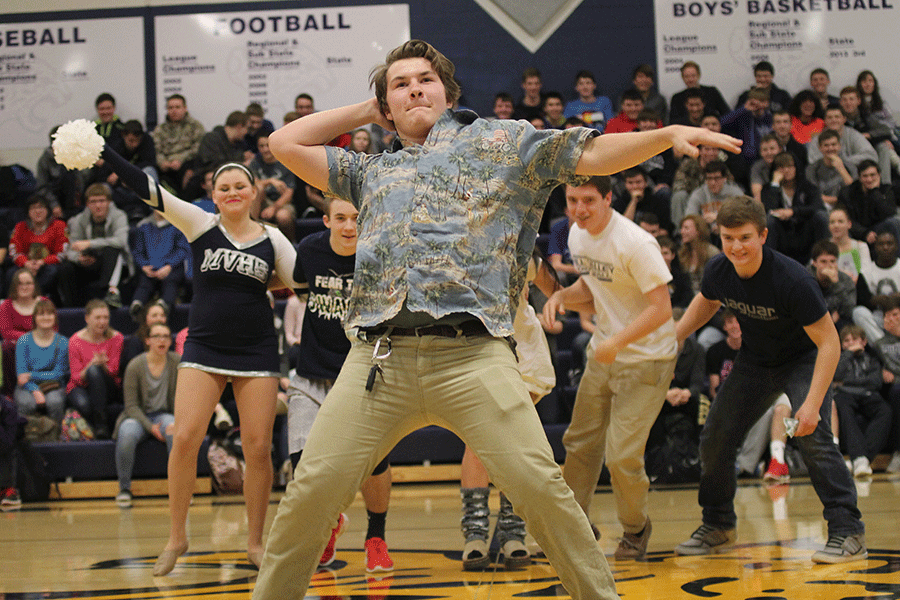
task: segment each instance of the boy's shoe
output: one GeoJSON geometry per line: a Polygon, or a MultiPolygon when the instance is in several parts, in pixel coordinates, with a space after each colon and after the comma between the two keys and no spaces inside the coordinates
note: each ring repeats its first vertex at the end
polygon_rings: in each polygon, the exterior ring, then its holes
{"type": "Polygon", "coordinates": [[[129,313],[132,319],[136,323],[140,322],[139,321],[140,314],[143,309],[143,304],[137,300],[133,300],[129,308],[129,313]]]}
{"type": "Polygon", "coordinates": [[[478,571],[486,569],[490,564],[489,548],[486,540],[473,537],[465,542],[462,557],[463,571],[478,571]]]}
{"type": "Polygon", "coordinates": [[[629,560],[640,559],[645,557],[652,527],[649,517],[646,522],[643,530],[640,534],[624,533],[614,554],[615,559],[620,560],[629,560]]]}
{"type": "Polygon", "coordinates": [[[847,562],[866,559],[868,555],[865,543],[865,538],[864,534],[858,534],[846,536],[830,536],[823,550],[815,552],[812,556],[813,562],[819,563],[830,564],[847,562]]]}
{"type": "Polygon", "coordinates": [[[4,510],[17,510],[22,506],[22,502],[17,489],[15,488],[8,488],[2,491],[2,498],[0,498],[0,506],[4,510]]]}
{"type": "Polygon", "coordinates": [[[328,566],[334,561],[335,555],[335,544],[337,539],[343,532],[346,525],[349,521],[349,517],[345,513],[340,513],[337,524],[332,530],[330,539],[320,559],[319,566],[328,566]]]}
{"type": "Polygon", "coordinates": [[[886,469],[886,473],[900,473],[900,451],[894,451],[892,458],[886,469]]]}
{"type": "Polygon", "coordinates": [[[776,483],[787,483],[790,479],[788,464],[779,461],[775,458],[772,458],[769,463],[766,471],[763,477],[764,481],[776,483]]]}
{"type": "Polygon", "coordinates": [[[393,570],[394,564],[390,557],[386,543],[384,539],[377,537],[369,538],[365,543],[366,571],[370,573],[377,572],[385,572],[393,570]]]}
{"type": "Polygon", "coordinates": [[[122,305],[122,299],[120,294],[118,290],[114,289],[110,289],[105,296],[104,301],[112,308],[120,308],[122,305]]]}
{"type": "Polygon", "coordinates": [[[221,431],[227,431],[233,428],[234,426],[233,420],[227,410],[219,403],[217,403],[214,409],[214,419],[213,421],[216,428],[221,431]]]}
{"type": "Polygon", "coordinates": [[[872,471],[870,463],[867,457],[861,456],[852,460],[853,472],[854,477],[864,477],[872,475],[872,471]]]}
{"type": "Polygon", "coordinates": [[[128,508],[132,506],[132,493],[128,490],[121,490],[115,498],[115,501],[118,506],[122,508],[128,508]]]}
{"type": "Polygon", "coordinates": [[[675,553],[679,555],[704,555],[723,552],[728,550],[734,545],[736,537],[736,531],[734,528],[730,529],[722,529],[703,524],[690,536],[692,537],[678,545],[675,549],[675,553]]]}

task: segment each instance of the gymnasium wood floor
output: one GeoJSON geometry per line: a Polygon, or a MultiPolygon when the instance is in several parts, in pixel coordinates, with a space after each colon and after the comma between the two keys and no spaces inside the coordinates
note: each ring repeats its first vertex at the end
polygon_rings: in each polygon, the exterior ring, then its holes
{"type": "MultiPolygon", "coordinates": [[[[675,557],[673,550],[700,522],[694,487],[655,489],[649,494],[653,533],[646,561],[613,561],[611,556],[620,534],[609,489],[599,489],[594,499],[591,518],[603,533],[600,543],[609,558],[622,598],[682,599],[705,598],[753,600],[770,599],[900,599],[900,476],[879,475],[858,483],[859,503],[867,526],[868,560],[841,565],[813,565],[810,554],[826,540],[820,504],[807,479],[799,479],[784,486],[767,488],[756,481],[741,480],[736,502],[739,519],[737,547],[731,552],[710,557],[675,557]]],[[[132,509],[119,509],[112,500],[61,500],[23,506],[22,511],[0,513],[0,599],[79,598],[117,599],[198,598],[249,599],[256,572],[250,569],[243,552],[246,526],[240,497],[197,496],[190,511],[191,548],[170,576],[154,579],[150,569],[167,536],[166,498],[136,498],[132,509]]],[[[394,487],[388,519],[388,541],[396,566],[393,574],[379,578],[367,577],[364,567],[365,512],[360,498],[351,506],[349,528],[338,543],[338,554],[332,570],[318,572],[307,597],[334,600],[438,599],[489,600],[516,597],[567,596],[545,558],[526,568],[506,573],[500,565],[478,574],[460,571],[459,488],[445,484],[407,484],[394,487]]],[[[273,494],[268,520],[272,520],[280,494],[273,494]]],[[[497,511],[496,493],[492,495],[492,513],[497,511]]]]}

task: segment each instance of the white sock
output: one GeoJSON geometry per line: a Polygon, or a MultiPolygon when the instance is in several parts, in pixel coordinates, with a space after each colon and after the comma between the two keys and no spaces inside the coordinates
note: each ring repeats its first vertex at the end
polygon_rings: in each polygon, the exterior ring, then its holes
{"type": "Polygon", "coordinates": [[[774,440],[770,442],[770,451],[771,457],[781,463],[785,463],[784,454],[785,446],[785,442],[781,441],[774,441],[774,440]]]}
{"type": "Polygon", "coordinates": [[[839,438],[837,437],[833,437],[834,444],[837,446],[839,446],[840,445],[839,438]]]}

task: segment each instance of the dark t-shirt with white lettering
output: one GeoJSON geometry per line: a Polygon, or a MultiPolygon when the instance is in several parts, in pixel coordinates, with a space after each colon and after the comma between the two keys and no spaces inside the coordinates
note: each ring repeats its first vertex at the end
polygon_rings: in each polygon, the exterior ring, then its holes
{"type": "Polygon", "coordinates": [[[308,284],[309,292],[301,333],[299,359],[295,366],[299,376],[309,379],[336,379],[351,346],[343,330],[342,321],[347,311],[347,305],[352,287],[355,259],[355,255],[345,256],[338,255],[331,247],[329,239],[330,229],[306,236],[299,244],[294,272],[295,282],[308,284]]]}
{"type": "Polygon", "coordinates": [[[715,255],[706,265],[701,285],[701,292],[705,298],[719,301],[736,314],[742,333],[741,360],[766,367],[779,366],[805,355],[816,347],[803,328],[816,322],[828,312],[820,287],[810,273],[794,260],[764,246],[762,263],[759,270],[750,278],[741,279],[725,254],[715,255]]]}

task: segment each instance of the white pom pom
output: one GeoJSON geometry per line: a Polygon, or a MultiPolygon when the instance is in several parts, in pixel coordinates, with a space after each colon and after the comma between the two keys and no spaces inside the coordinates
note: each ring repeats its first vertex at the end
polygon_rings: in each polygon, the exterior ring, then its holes
{"type": "Polygon", "coordinates": [[[52,144],[56,161],[69,169],[85,169],[94,165],[99,159],[104,148],[104,139],[97,131],[93,123],[85,119],[77,119],[60,126],[55,135],[52,144]]]}

